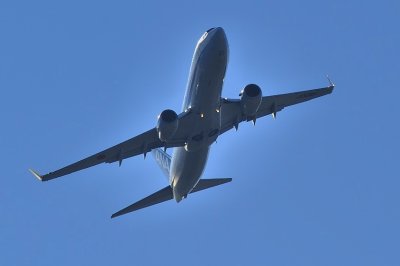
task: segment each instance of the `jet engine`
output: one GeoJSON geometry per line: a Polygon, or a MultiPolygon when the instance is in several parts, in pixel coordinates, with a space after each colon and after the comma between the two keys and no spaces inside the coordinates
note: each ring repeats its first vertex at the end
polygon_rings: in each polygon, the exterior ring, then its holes
{"type": "Polygon", "coordinates": [[[241,104],[242,112],[245,116],[250,117],[255,115],[261,103],[262,99],[262,92],[259,86],[255,84],[248,84],[250,85],[246,85],[239,95],[240,97],[241,95],[241,104]]]}
{"type": "Polygon", "coordinates": [[[157,127],[156,127],[159,139],[164,142],[165,142],[172,138],[177,130],[178,126],[178,115],[172,110],[168,109],[166,110],[165,110],[158,116],[157,127]]]}

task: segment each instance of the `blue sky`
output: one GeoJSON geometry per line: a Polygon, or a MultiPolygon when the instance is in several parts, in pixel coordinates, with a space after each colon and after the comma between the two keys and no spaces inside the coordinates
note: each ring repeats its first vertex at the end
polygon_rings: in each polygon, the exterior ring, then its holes
{"type": "Polygon", "coordinates": [[[0,134],[1,159],[0,212],[0,265],[161,265],[400,265],[399,152],[399,59],[400,35],[398,30],[400,5],[397,1],[287,1],[196,1],[147,1],[143,3],[128,1],[70,1],[63,3],[52,1],[1,1],[0,6],[0,116],[2,123],[0,134]],[[167,183],[153,160],[137,157],[124,161],[122,165],[102,165],[49,182],[40,183],[26,171],[30,166],[43,173],[60,167],[127,139],[154,126],[158,114],[168,107],[180,111],[194,46],[203,32],[214,25],[225,28],[230,46],[230,59],[222,95],[234,98],[247,83],[258,83],[266,96],[328,85],[324,75],[329,74],[338,86],[332,95],[286,109],[278,114],[277,120],[267,117],[258,121],[256,128],[249,124],[242,125],[238,131],[224,134],[213,147],[203,176],[207,178],[233,177],[232,183],[192,195],[180,204],[169,202],[112,220],[112,213],[164,187],[167,183]]]}

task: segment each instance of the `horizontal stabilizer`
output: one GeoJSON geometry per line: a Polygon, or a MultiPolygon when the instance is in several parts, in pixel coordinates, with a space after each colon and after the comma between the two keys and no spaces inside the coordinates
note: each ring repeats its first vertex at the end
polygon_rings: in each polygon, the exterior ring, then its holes
{"type": "Polygon", "coordinates": [[[220,178],[218,179],[200,179],[196,186],[195,187],[191,192],[192,193],[206,189],[212,187],[227,183],[232,181],[232,178],[220,178]]]}
{"type": "MultiPolygon", "coordinates": [[[[173,199],[173,192],[171,187],[168,186],[139,201],[117,212],[112,215],[111,218],[115,218],[115,217],[147,207],[166,201],[173,199]]],[[[190,193],[197,192],[208,188],[216,186],[232,181],[232,178],[223,178],[219,179],[200,179],[196,186],[190,193]]]]}
{"type": "Polygon", "coordinates": [[[173,192],[171,187],[169,186],[168,186],[163,189],[158,191],[151,195],[127,207],[113,214],[111,217],[112,218],[131,212],[147,207],[166,201],[173,199],[173,192]]]}

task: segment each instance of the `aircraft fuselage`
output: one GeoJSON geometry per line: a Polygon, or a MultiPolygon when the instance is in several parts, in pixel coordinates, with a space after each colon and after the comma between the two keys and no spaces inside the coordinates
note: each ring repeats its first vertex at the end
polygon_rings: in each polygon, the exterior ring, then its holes
{"type": "Polygon", "coordinates": [[[166,201],[173,199],[179,202],[189,194],[230,182],[233,178],[222,178],[200,179],[206,164],[211,144],[215,142],[219,136],[234,128],[238,129],[239,123],[252,121],[270,115],[275,118],[277,113],[287,107],[314,99],[332,93],[335,86],[329,79],[329,86],[320,88],[275,95],[263,96],[261,88],[255,84],[248,84],[241,90],[239,99],[221,99],[221,93],[228,61],[228,43],[224,30],[219,27],[209,29],[199,40],[195,49],[191,65],[187,87],[183,103],[183,110],[179,115],[174,111],[170,109],[163,110],[158,117],[156,126],[144,132],[118,144],[54,171],[41,175],[30,168],[30,172],[41,181],[47,181],[103,163],[121,163],[125,159],[142,154],[146,159],[146,154],[151,151],[160,167],[169,179],[169,185],[162,189],[128,206],[113,214],[112,218],[166,201]],[[165,152],[166,148],[174,148],[172,156],[165,152]]]}
{"type": "Polygon", "coordinates": [[[191,131],[190,137],[184,147],[175,148],[173,152],[170,173],[170,184],[173,190],[175,200],[179,203],[196,185],[205,167],[208,155],[210,145],[215,142],[219,134],[220,127],[220,103],[222,87],[227,65],[229,52],[227,39],[223,28],[214,28],[207,31],[200,39],[197,45],[193,56],[187,88],[183,104],[183,111],[192,112],[196,114],[191,131]]]}

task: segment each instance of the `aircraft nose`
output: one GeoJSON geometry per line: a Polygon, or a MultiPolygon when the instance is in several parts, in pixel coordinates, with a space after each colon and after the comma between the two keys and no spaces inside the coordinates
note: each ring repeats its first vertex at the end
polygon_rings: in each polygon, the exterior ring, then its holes
{"type": "Polygon", "coordinates": [[[207,31],[208,37],[207,35],[208,43],[208,44],[215,47],[216,46],[221,47],[218,49],[226,49],[226,48],[228,45],[227,40],[224,29],[220,27],[215,27],[217,28],[212,28],[207,31]]]}
{"type": "Polygon", "coordinates": [[[215,29],[216,28],[211,28],[206,31],[208,33],[215,29]]]}
{"type": "Polygon", "coordinates": [[[224,33],[224,31],[222,27],[217,27],[213,29],[214,31],[220,33],[224,33]]]}
{"type": "Polygon", "coordinates": [[[226,37],[225,32],[222,27],[215,27],[217,28],[212,28],[207,31],[210,34],[212,34],[212,38],[218,39],[222,39],[226,40],[226,37]]]}

